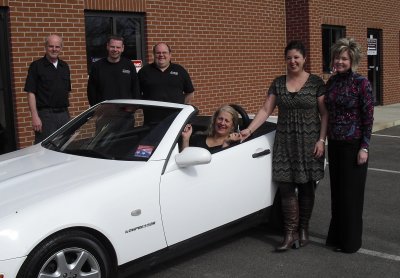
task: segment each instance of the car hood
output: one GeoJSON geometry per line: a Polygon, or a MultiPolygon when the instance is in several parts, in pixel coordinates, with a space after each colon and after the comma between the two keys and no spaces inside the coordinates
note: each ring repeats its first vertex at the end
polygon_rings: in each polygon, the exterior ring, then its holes
{"type": "Polygon", "coordinates": [[[99,181],[103,181],[106,179],[127,171],[134,171],[144,166],[146,162],[119,161],[89,158],[61,153],[45,149],[39,145],[37,145],[18,151],[0,156],[0,218],[4,217],[36,202],[42,202],[53,196],[58,195],[82,186],[90,186],[99,181]]]}

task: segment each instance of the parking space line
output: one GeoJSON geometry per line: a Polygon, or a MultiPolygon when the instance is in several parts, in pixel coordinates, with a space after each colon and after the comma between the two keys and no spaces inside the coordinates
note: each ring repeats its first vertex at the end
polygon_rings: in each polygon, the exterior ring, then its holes
{"type": "MultiPolygon", "coordinates": [[[[375,251],[362,248],[358,250],[357,253],[359,253],[372,256],[390,260],[395,261],[400,261],[400,256],[394,255],[376,251],[375,251]]],[[[310,241],[325,245],[325,239],[323,239],[315,237],[310,236],[310,241]]]]}
{"type": "MultiPolygon", "coordinates": [[[[400,171],[393,170],[389,170],[377,168],[373,168],[369,167],[368,170],[376,171],[381,172],[392,173],[396,174],[400,174],[400,171]]],[[[326,165],[329,165],[328,161],[327,163],[326,161],[326,165]]]]}
{"type": "Polygon", "coordinates": [[[371,135],[376,136],[383,137],[396,138],[400,138],[400,136],[387,135],[381,134],[374,134],[374,133],[371,135]]]}
{"type": "Polygon", "coordinates": [[[392,173],[396,174],[400,174],[400,171],[390,170],[375,168],[368,168],[368,170],[376,171],[381,172],[392,173]]]}
{"type": "Polygon", "coordinates": [[[369,250],[361,248],[358,252],[359,253],[360,253],[373,256],[378,257],[385,259],[396,261],[400,261],[400,256],[393,255],[376,251],[369,250]]]}

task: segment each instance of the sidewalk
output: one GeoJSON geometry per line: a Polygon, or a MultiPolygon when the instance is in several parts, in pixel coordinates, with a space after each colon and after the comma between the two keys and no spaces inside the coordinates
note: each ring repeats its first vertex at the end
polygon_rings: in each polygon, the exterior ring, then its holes
{"type": "Polygon", "coordinates": [[[375,106],[374,109],[374,120],[373,129],[372,131],[374,132],[391,127],[395,126],[400,125],[400,103],[396,104],[381,106],[375,106]]]}

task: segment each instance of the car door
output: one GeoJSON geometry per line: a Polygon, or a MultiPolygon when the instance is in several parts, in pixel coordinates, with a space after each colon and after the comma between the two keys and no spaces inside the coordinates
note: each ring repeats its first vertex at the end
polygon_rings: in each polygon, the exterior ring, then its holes
{"type": "Polygon", "coordinates": [[[177,167],[174,158],[177,152],[172,155],[164,173],[161,178],[160,189],[160,203],[167,244],[171,245],[223,225],[272,205],[276,189],[271,183],[271,155],[268,151],[272,147],[274,132],[272,132],[230,148],[214,154],[209,164],[192,166],[184,168],[177,167]]]}

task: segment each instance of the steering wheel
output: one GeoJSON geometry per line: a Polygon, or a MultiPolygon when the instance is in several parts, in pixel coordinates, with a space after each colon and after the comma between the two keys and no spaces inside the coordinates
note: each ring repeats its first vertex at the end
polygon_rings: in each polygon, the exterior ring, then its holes
{"type": "Polygon", "coordinates": [[[229,104],[229,106],[230,106],[236,110],[239,114],[241,118],[242,123],[240,125],[240,129],[242,130],[248,127],[250,123],[250,119],[247,113],[244,108],[237,104],[229,104]]]}

